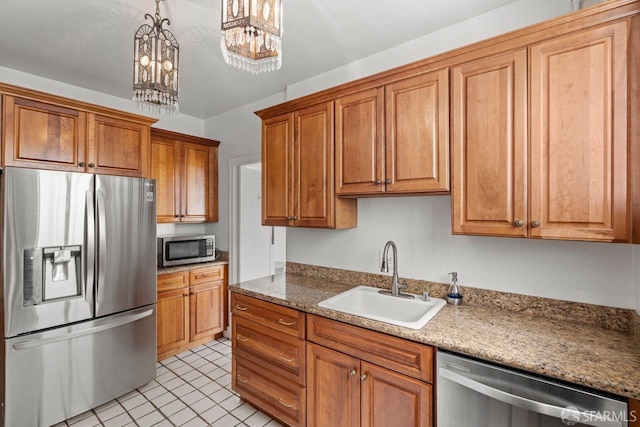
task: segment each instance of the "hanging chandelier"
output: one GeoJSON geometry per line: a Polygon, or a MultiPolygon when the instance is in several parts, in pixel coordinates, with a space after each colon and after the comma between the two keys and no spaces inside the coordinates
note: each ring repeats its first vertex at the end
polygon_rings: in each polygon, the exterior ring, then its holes
{"type": "Polygon", "coordinates": [[[221,49],[226,63],[241,69],[255,73],[277,70],[281,68],[282,60],[281,41],[282,29],[282,17],[281,0],[222,0],[221,49]]]}
{"type": "Polygon", "coordinates": [[[151,19],[154,25],[144,24],[135,32],[134,44],[133,100],[141,110],[146,110],[157,114],[163,112],[171,114],[178,112],[178,80],[179,46],[177,40],[169,30],[162,28],[164,24],[170,25],[169,19],[162,19],[159,10],[159,0],[155,0],[156,6],[155,17],[149,14],[145,14],[145,19],[151,19]]]}

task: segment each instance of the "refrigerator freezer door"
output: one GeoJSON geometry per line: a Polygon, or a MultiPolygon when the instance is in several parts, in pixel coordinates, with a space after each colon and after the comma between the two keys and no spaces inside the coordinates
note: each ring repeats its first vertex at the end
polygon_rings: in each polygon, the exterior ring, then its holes
{"type": "Polygon", "coordinates": [[[46,427],[72,417],[120,396],[153,380],[156,374],[155,360],[156,356],[156,319],[155,304],[123,313],[30,335],[5,339],[6,370],[5,391],[5,426],[39,426],[46,427]]]}
{"type": "Polygon", "coordinates": [[[5,169],[3,182],[5,198],[4,203],[4,306],[5,338],[11,336],[89,319],[93,317],[93,211],[93,196],[94,176],[89,174],[42,171],[9,167],[5,169]]]}
{"type": "Polygon", "coordinates": [[[103,316],[150,304],[156,302],[156,218],[155,181],[147,179],[96,175],[96,278],[96,317],[103,316]]]}

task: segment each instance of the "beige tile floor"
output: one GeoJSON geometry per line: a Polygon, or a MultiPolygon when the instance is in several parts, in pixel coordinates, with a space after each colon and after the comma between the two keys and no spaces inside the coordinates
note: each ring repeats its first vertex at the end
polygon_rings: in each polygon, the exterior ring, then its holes
{"type": "Polygon", "coordinates": [[[163,427],[230,427],[234,426],[253,427],[263,426],[276,427],[281,425],[239,398],[231,389],[231,348],[229,339],[222,338],[158,362],[157,368],[157,379],[140,388],[92,410],[60,423],[55,426],[92,427],[98,426],[111,427],[148,427],[152,426],[163,427]]]}

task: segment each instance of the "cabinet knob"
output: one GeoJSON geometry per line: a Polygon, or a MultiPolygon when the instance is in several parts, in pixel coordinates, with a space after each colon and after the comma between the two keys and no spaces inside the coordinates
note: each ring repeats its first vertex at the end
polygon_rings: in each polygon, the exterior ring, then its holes
{"type": "Polygon", "coordinates": [[[293,216],[293,218],[292,219],[296,221],[298,220],[298,217],[297,216],[293,216]]]}
{"type": "Polygon", "coordinates": [[[91,168],[94,168],[95,166],[95,164],[93,163],[89,163],[89,165],[87,165],[91,168]]]}
{"type": "Polygon", "coordinates": [[[385,184],[391,184],[391,180],[389,179],[385,179],[385,184]]]}
{"type": "Polygon", "coordinates": [[[376,179],[375,182],[376,185],[379,185],[383,182],[379,179],[376,179]]]}
{"type": "Polygon", "coordinates": [[[367,379],[368,375],[366,374],[362,374],[360,377],[361,381],[365,381],[367,379]]]}
{"type": "Polygon", "coordinates": [[[355,376],[357,372],[355,368],[354,368],[350,370],[349,375],[351,376],[355,376]]]}
{"type": "Polygon", "coordinates": [[[285,219],[289,220],[293,220],[293,217],[289,216],[285,219]]]}
{"type": "Polygon", "coordinates": [[[533,220],[531,224],[532,226],[533,227],[538,227],[540,226],[540,222],[536,220],[534,220],[534,222],[533,220]]]}
{"type": "Polygon", "coordinates": [[[520,219],[519,219],[515,221],[514,224],[517,227],[522,227],[524,225],[524,221],[520,219]]]}
{"type": "Polygon", "coordinates": [[[85,166],[85,162],[79,162],[79,164],[77,164],[81,167],[84,167],[85,166]]]}
{"type": "Polygon", "coordinates": [[[174,215],[175,218],[179,218],[179,215],[175,214],[177,215],[174,215]]]}

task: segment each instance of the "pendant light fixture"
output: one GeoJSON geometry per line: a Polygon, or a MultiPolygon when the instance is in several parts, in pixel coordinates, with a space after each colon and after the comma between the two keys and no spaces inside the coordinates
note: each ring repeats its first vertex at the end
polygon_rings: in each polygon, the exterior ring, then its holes
{"type": "Polygon", "coordinates": [[[171,114],[178,112],[178,81],[179,47],[177,40],[169,30],[162,28],[164,24],[170,25],[170,20],[160,16],[159,5],[160,0],[155,0],[156,6],[155,17],[149,14],[145,14],[145,19],[152,19],[152,25],[144,24],[135,32],[134,43],[133,98],[139,109],[146,110],[157,114],[163,112],[171,114]]]}
{"type": "Polygon", "coordinates": [[[282,33],[282,17],[281,0],[222,0],[221,50],[226,63],[241,69],[255,73],[277,70],[281,68],[282,60],[281,37],[282,33]]]}

